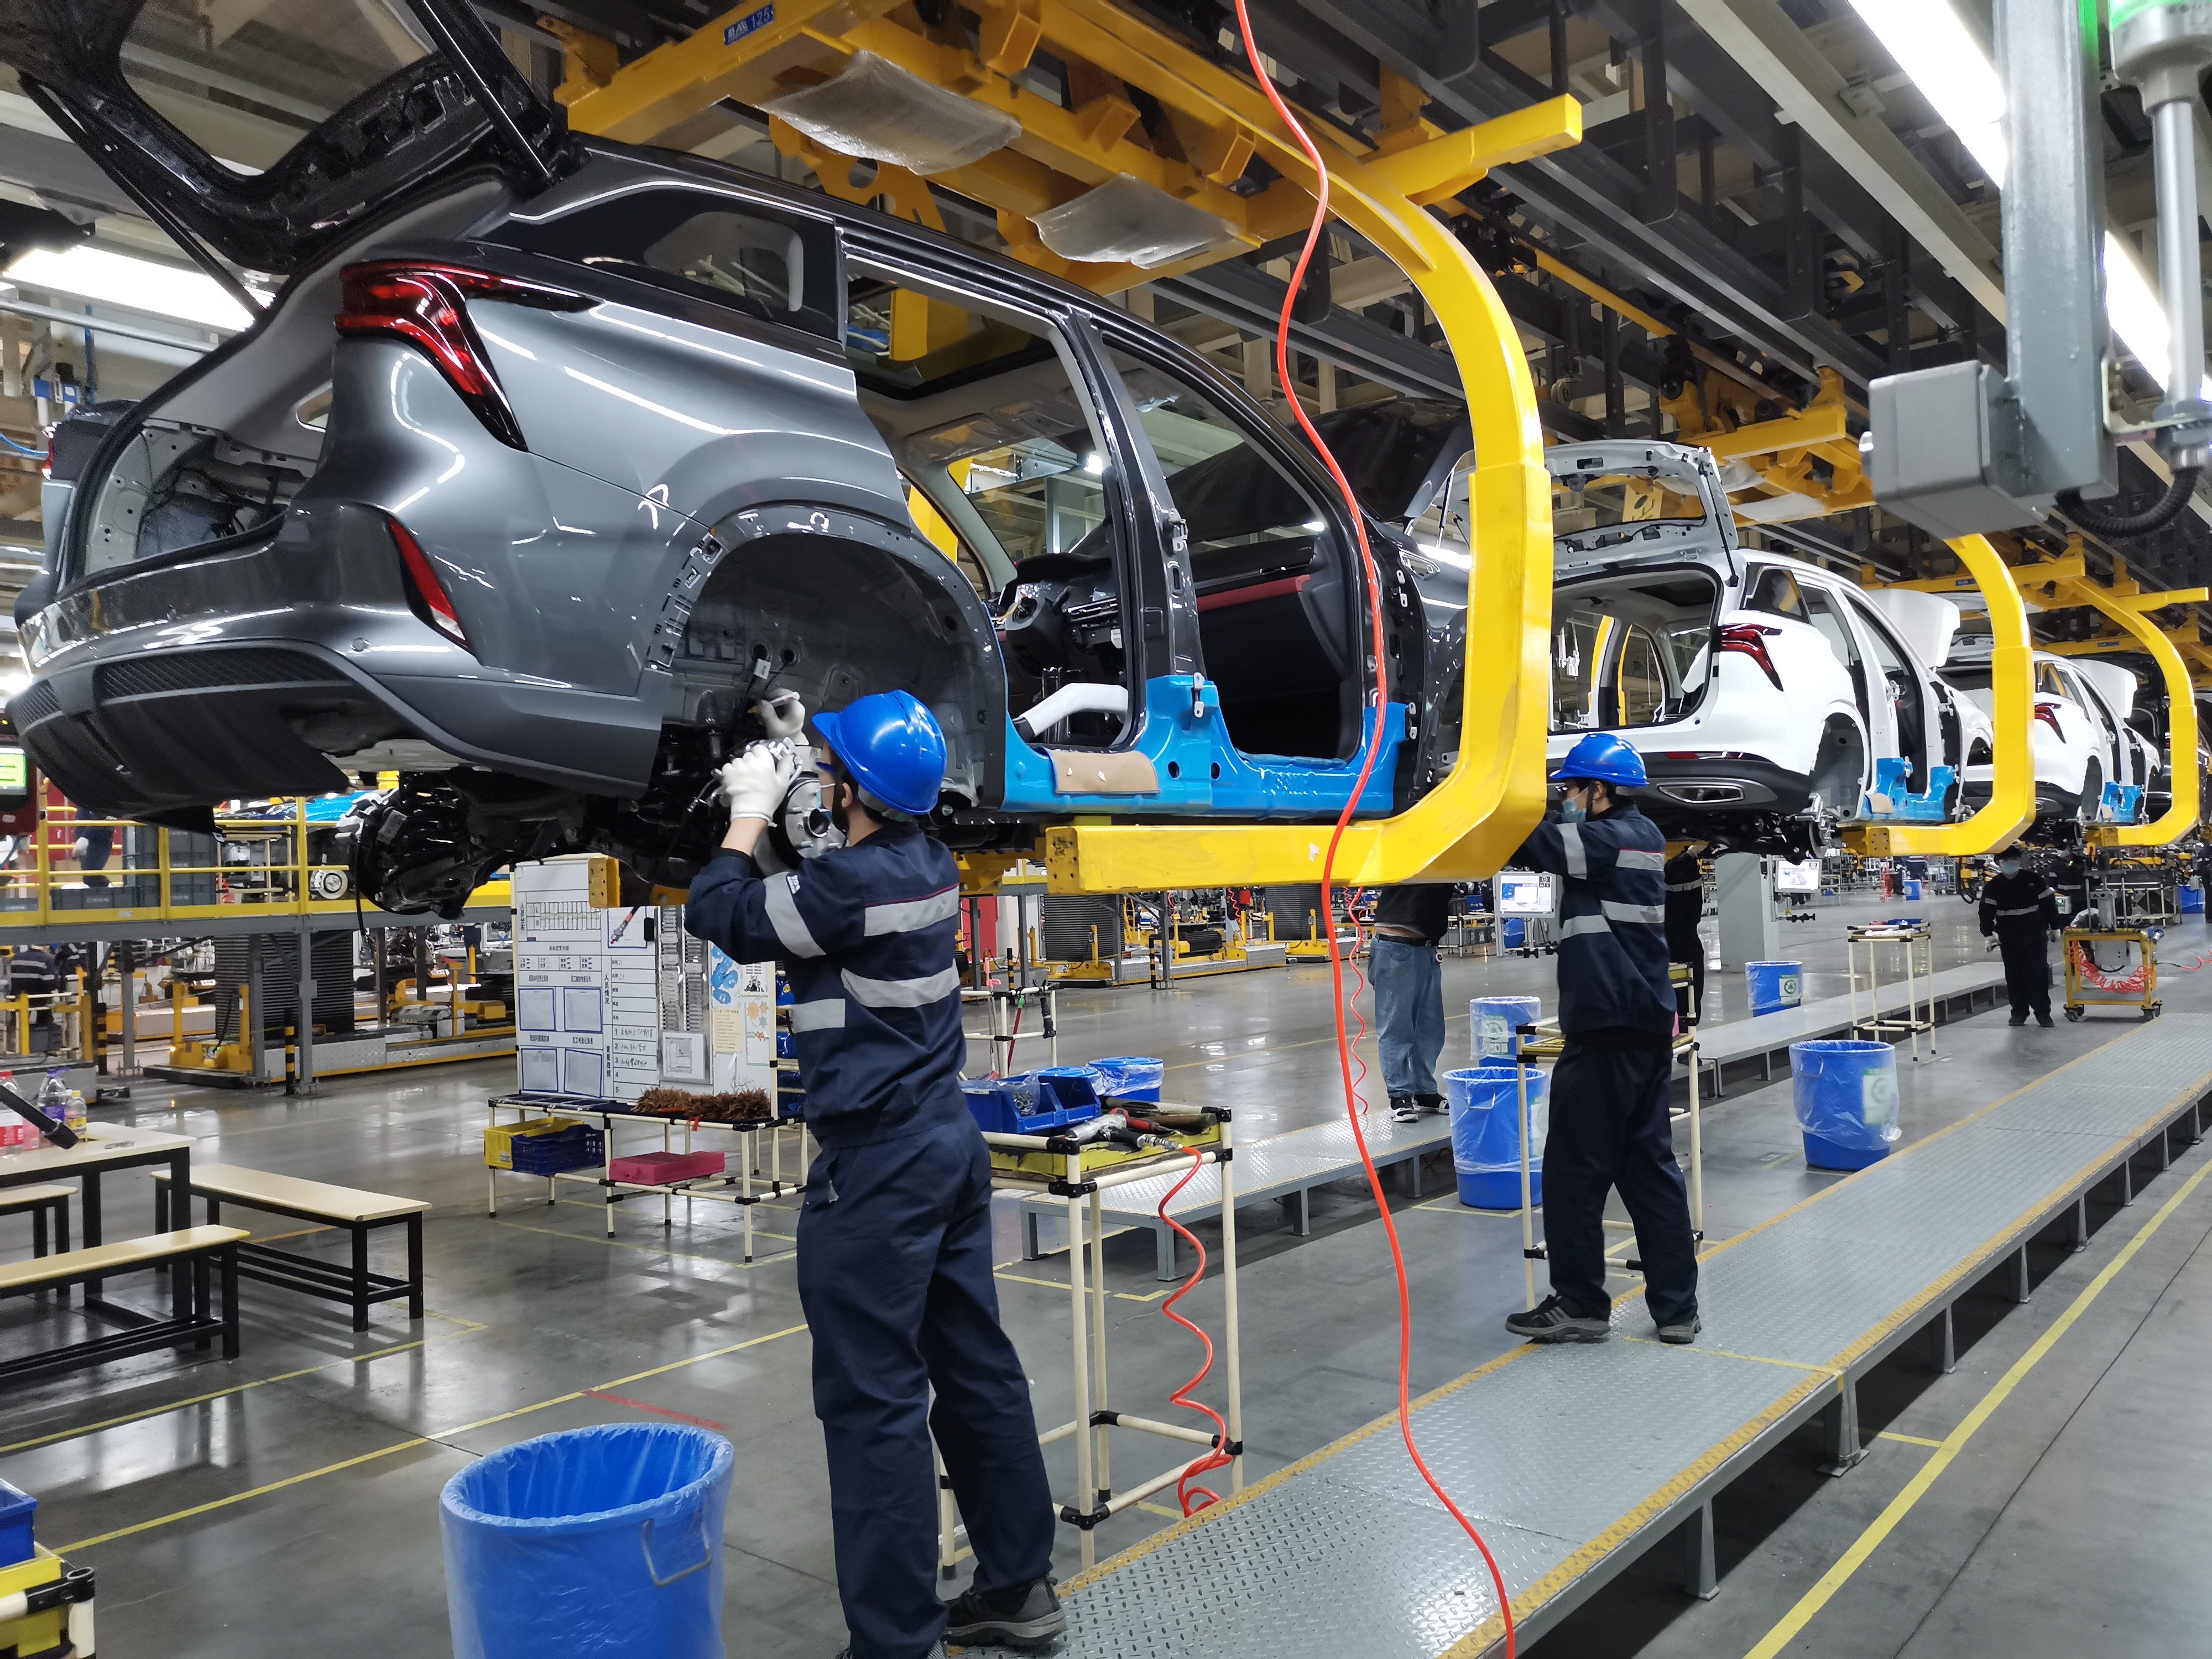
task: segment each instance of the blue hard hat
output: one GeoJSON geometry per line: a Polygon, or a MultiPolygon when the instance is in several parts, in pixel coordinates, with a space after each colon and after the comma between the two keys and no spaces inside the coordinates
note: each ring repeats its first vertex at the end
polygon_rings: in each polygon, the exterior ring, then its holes
{"type": "Polygon", "coordinates": [[[937,806],[945,775],[948,745],[939,724],[927,705],[904,690],[863,696],[839,712],[817,714],[812,720],[818,733],[865,795],[902,813],[925,816],[937,806]]]}
{"type": "Polygon", "coordinates": [[[1554,781],[1596,781],[1618,787],[1646,787],[1648,778],[1640,753],[1632,744],[1610,732],[1595,732],[1580,738],[1553,772],[1554,781]]]}

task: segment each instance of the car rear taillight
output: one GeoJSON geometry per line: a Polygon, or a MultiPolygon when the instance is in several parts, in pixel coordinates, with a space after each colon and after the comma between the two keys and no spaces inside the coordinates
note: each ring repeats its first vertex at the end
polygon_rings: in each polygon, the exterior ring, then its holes
{"type": "Polygon", "coordinates": [[[1719,628],[1717,649],[1720,653],[1740,653],[1751,657],[1776,689],[1782,690],[1783,684],[1772,663],[1765,642],[1765,638],[1778,636],[1781,630],[1776,628],[1748,623],[1739,623],[1719,628]]]}
{"type": "Polygon", "coordinates": [[[463,626],[432,561],[410,531],[396,519],[386,515],[388,527],[400,556],[403,582],[411,610],[418,618],[466,650],[470,647],[463,626]]]}
{"type": "Polygon", "coordinates": [[[2034,716],[2036,720],[2048,726],[2052,732],[2063,740],[2063,733],[2057,717],[2058,706],[2055,702],[2038,701],[2034,706],[2034,716]]]}
{"type": "Polygon", "coordinates": [[[588,298],[563,289],[459,266],[410,261],[381,261],[353,265],[342,271],[343,307],[334,321],[340,334],[352,336],[388,335],[404,339],[428,355],[489,432],[515,449],[527,447],[510,404],[466,312],[468,299],[489,299],[551,310],[579,310],[593,303],[588,298]]]}

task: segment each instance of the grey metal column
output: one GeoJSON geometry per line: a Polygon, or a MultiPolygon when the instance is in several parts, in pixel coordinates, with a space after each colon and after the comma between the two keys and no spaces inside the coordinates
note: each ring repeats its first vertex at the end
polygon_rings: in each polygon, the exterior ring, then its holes
{"type": "Polygon", "coordinates": [[[2008,341],[2008,376],[2020,412],[2027,495],[2075,489],[2105,494],[2116,486],[2115,451],[2106,428],[2103,365],[2111,338],[2104,306],[2102,255],[2106,223],[2101,149],[2093,151],[2089,115],[2099,96],[2094,28],[2085,31],[2076,0],[1997,0],[1994,16],[1999,74],[2006,88],[2009,161],[2002,188],[2002,229],[2008,341]]]}
{"type": "Polygon", "coordinates": [[[114,947],[118,972],[122,1074],[128,1076],[137,1073],[136,1028],[135,942],[122,939],[114,947]]]}
{"type": "Polygon", "coordinates": [[[1723,966],[1738,969],[1750,962],[1772,960],[1779,948],[1778,927],[1775,919],[1772,878],[1767,860],[1755,854],[1735,854],[1721,856],[1715,863],[1716,894],[1723,966]]]}
{"type": "Polygon", "coordinates": [[[313,1044],[313,1015],[316,986],[313,960],[313,933],[310,924],[303,921],[298,935],[299,971],[297,989],[298,1010],[295,1024],[295,1059],[293,1081],[288,1084],[289,1091],[303,1095],[313,1092],[315,1080],[313,1044]]]}
{"type": "Polygon", "coordinates": [[[251,1079],[257,1086],[268,1081],[264,1051],[263,1034],[265,1025],[264,951],[267,935],[257,933],[248,935],[248,967],[246,1016],[241,1022],[240,1040],[246,1042],[251,1060],[251,1079]]]}

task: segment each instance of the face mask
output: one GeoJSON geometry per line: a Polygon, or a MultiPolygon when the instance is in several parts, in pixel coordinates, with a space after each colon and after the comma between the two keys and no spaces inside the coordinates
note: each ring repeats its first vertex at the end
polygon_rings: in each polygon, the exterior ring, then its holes
{"type": "Polygon", "coordinates": [[[1571,796],[1563,799],[1561,808],[1561,821],[1565,823],[1581,823],[1586,821],[1588,815],[1586,806],[1582,799],[1571,796]]]}
{"type": "Polygon", "coordinates": [[[2008,875],[2018,874],[2022,867],[2021,861],[2017,859],[2000,860],[1999,867],[2002,872],[2008,875]]]}

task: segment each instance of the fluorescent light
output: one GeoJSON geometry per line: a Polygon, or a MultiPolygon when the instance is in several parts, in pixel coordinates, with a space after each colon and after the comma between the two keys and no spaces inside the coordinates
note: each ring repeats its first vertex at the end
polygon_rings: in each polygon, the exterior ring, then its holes
{"type": "MultiPolygon", "coordinates": [[[[1991,61],[1947,0],[1852,0],[1855,9],[1996,187],[2002,190],[2008,167],[2005,91],[1991,61]]],[[[2166,380],[2169,330],[2159,293],[2142,269],[2131,247],[2107,230],[2102,245],[2107,315],[2112,331],[2162,387],[2166,380]]]]}
{"type": "Polygon", "coordinates": [[[1084,459],[1084,471],[1091,477],[1102,477],[1104,470],[1103,455],[1097,452],[1090,452],[1084,459]]]}
{"type": "Polygon", "coordinates": [[[12,263],[3,274],[6,280],[219,330],[240,331],[253,319],[213,278],[201,272],[79,243],[65,250],[33,249],[12,263]]]}

